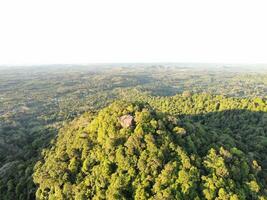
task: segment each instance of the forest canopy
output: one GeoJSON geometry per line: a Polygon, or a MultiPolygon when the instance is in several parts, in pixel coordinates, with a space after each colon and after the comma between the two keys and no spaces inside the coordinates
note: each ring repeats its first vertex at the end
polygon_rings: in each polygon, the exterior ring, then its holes
{"type": "MultiPolygon", "coordinates": [[[[263,197],[266,193],[267,145],[267,119],[266,115],[267,109],[266,103],[267,93],[266,87],[267,83],[266,68],[252,68],[248,66],[229,67],[225,65],[220,66],[184,64],[139,64],[129,65],[125,64],[111,65],[100,66],[60,65],[9,68],[0,68],[0,200],[35,200],[37,195],[45,194],[52,184],[49,176],[42,174],[38,175],[37,169],[41,169],[47,174],[50,169],[45,167],[47,162],[55,162],[55,156],[51,152],[56,151],[65,133],[67,138],[64,143],[67,149],[80,142],[88,141],[88,131],[81,132],[76,140],[77,131],[84,128],[97,120],[103,108],[118,100],[123,100],[123,105],[134,105],[146,108],[151,113],[152,125],[157,133],[163,131],[164,136],[177,135],[181,137],[176,145],[191,159],[191,155],[199,159],[195,162],[192,158],[192,165],[198,169],[200,178],[208,172],[204,164],[204,159],[213,148],[218,156],[221,148],[231,153],[242,151],[248,166],[255,166],[258,170],[255,180],[260,189],[256,196],[245,198],[250,199],[263,197]],[[48,182],[50,186],[46,190],[38,177],[43,177],[44,181],[48,182]],[[155,123],[166,118],[162,123],[166,128],[167,132],[155,123]]],[[[137,125],[135,116],[136,110],[132,114],[128,112],[115,120],[118,126],[112,126],[106,130],[116,136],[121,129],[129,130],[129,134],[134,134],[137,125]]],[[[81,182],[84,177],[84,171],[70,172],[68,168],[65,182],[70,183],[73,192],[66,197],[80,199],[75,196],[77,184],[81,182]]],[[[74,153],[67,152],[68,157],[57,169],[58,173],[65,173],[66,165],[79,163],[77,170],[80,170],[81,158],[74,153]]],[[[114,144],[114,152],[119,145],[124,147],[124,143],[128,136],[124,135],[122,139],[114,141],[113,136],[104,143],[108,149],[114,144]]],[[[149,135],[155,136],[153,130],[145,130],[141,144],[146,145],[145,138],[149,135]]],[[[147,190],[150,198],[155,198],[154,190],[150,184],[147,190]]],[[[205,199],[204,188],[198,188],[197,192],[201,199],[205,199]]],[[[88,151],[100,144],[98,140],[88,146],[88,151]]],[[[108,119],[103,126],[99,121],[99,126],[110,127],[108,119]]],[[[63,182],[60,186],[57,194],[62,193],[63,182]]],[[[162,143],[155,147],[160,148],[166,141],[162,138],[162,143]]],[[[248,184],[257,188],[255,182],[248,184]]],[[[166,146],[167,150],[172,151],[172,147],[166,146]]],[[[177,157],[177,167],[181,162],[177,157]]],[[[51,165],[51,170],[56,169],[51,165]]],[[[241,172],[236,172],[239,177],[241,172]]],[[[187,199],[190,197],[178,197],[187,199]]],[[[107,134],[101,133],[103,137],[107,134]]],[[[52,199],[54,194],[50,193],[52,199]]],[[[117,109],[126,109],[122,107],[117,109]]]]}
{"type": "MultiPolygon", "coordinates": [[[[176,116],[158,111],[147,103],[131,103],[123,101],[117,101],[96,114],[87,113],[62,128],[57,139],[52,147],[43,152],[43,160],[38,162],[35,167],[34,181],[38,186],[36,195],[38,199],[232,199],[266,199],[266,166],[262,166],[258,159],[259,153],[266,150],[266,143],[252,149],[244,142],[239,139],[242,134],[246,134],[245,129],[248,124],[252,130],[257,126],[258,131],[255,136],[259,138],[266,128],[263,123],[266,118],[265,113],[248,110],[244,111],[235,109],[223,111],[211,114],[207,114],[176,116]],[[216,127],[226,122],[228,117],[240,117],[240,123],[235,127],[227,127],[220,132],[216,127]],[[121,116],[133,116],[133,121],[126,127],[122,127],[121,116]],[[247,121],[251,115],[256,116],[247,121]]],[[[186,101],[192,101],[188,97],[186,101]]]]}

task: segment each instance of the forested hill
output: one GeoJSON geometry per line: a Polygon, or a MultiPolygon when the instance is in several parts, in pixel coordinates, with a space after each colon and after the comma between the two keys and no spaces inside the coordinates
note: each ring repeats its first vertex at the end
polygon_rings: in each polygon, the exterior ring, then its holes
{"type": "Polygon", "coordinates": [[[186,199],[227,199],[231,200],[244,199],[267,199],[267,112],[267,105],[265,100],[259,98],[249,99],[238,99],[204,94],[194,95],[187,93],[170,97],[155,97],[134,93],[132,90],[131,95],[122,95],[128,101],[117,101],[96,113],[86,113],[61,129],[57,138],[50,147],[43,151],[42,159],[35,165],[33,178],[37,188],[36,199],[186,199]]]}
{"type": "MultiPolygon", "coordinates": [[[[203,137],[190,135],[183,136],[188,141],[188,145],[194,143],[196,154],[202,157],[206,155],[209,149],[214,148],[218,151],[221,145],[230,152],[231,148],[236,147],[245,153],[250,162],[256,160],[261,169],[259,173],[261,181],[256,183],[262,188],[267,166],[266,156],[266,119],[267,77],[266,70],[256,71],[250,66],[250,70],[223,66],[205,68],[205,66],[192,67],[183,65],[175,65],[171,66],[160,64],[142,66],[134,65],[129,67],[122,64],[114,66],[43,66],[13,69],[0,69],[0,200],[36,200],[36,190],[40,187],[33,182],[34,167],[39,160],[47,159],[40,152],[50,152],[56,143],[50,144],[51,141],[60,142],[57,138],[59,130],[71,121],[86,112],[98,113],[102,109],[118,99],[122,99],[129,103],[138,102],[144,105],[148,104],[154,112],[177,118],[183,122],[187,132],[198,127],[204,132],[203,137]]],[[[181,146],[184,151],[188,151],[189,147],[181,146]]],[[[97,114],[91,114],[92,119],[96,118],[97,114]]],[[[76,141],[70,138],[67,142],[76,141]]]]}

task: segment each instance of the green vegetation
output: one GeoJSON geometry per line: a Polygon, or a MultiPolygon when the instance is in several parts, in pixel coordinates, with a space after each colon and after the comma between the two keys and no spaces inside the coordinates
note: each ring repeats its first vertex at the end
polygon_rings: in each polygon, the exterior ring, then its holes
{"type": "MultiPolygon", "coordinates": [[[[257,108],[252,106],[251,110],[244,111],[240,110],[227,110],[216,113],[199,116],[192,115],[177,117],[157,112],[148,104],[117,102],[102,110],[94,117],[87,113],[63,128],[60,132],[56,142],[50,149],[43,152],[44,160],[37,163],[35,167],[34,180],[38,186],[37,199],[216,199],[263,199],[267,198],[265,189],[267,174],[259,163],[265,156],[262,151],[266,152],[266,143],[252,145],[246,141],[239,140],[240,136],[246,137],[247,132],[242,132],[248,128],[252,129],[253,137],[260,137],[266,130],[266,114],[263,119],[262,112],[252,111],[257,108]],[[119,116],[130,115],[134,117],[134,123],[129,128],[123,128],[120,123],[119,116]],[[230,120],[229,117],[233,118],[237,117],[241,119],[228,125],[234,127],[217,130],[215,126],[223,126],[226,121],[230,120]],[[210,123],[214,124],[214,126],[207,125],[210,123]]],[[[264,101],[261,109],[267,109],[264,101]]],[[[191,102],[190,97],[182,100],[191,102]]],[[[204,96],[194,96],[199,99],[204,96]]],[[[238,108],[239,102],[231,101],[236,103],[238,108]]]]}
{"type": "MultiPolygon", "coordinates": [[[[222,195],[228,194],[245,195],[249,200],[266,194],[266,186],[267,160],[266,155],[267,137],[266,96],[267,75],[266,71],[247,71],[243,69],[238,70],[225,67],[210,68],[178,67],[172,65],[126,66],[121,65],[98,68],[82,66],[46,66],[12,69],[0,69],[0,200],[21,199],[35,199],[36,189],[39,195],[43,195],[44,185],[40,177],[45,176],[40,172],[47,172],[48,158],[55,163],[55,155],[51,155],[53,151],[67,151],[60,147],[63,141],[62,137],[66,134],[72,134],[64,140],[67,149],[76,149],[75,145],[84,145],[78,148],[86,148],[84,142],[89,140],[92,135],[85,131],[78,134],[78,130],[82,130],[89,126],[99,118],[99,114],[106,111],[99,111],[117,99],[125,99],[125,105],[130,106],[134,101],[134,108],[149,110],[149,117],[156,121],[161,120],[165,129],[152,122],[155,132],[162,131],[161,142],[156,144],[157,149],[163,147],[178,154],[173,148],[179,148],[190,160],[190,164],[198,170],[199,178],[193,180],[202,187],[197,187],[196,195],[201,199],[212,193],[222,195]],[[227,177],[240,185],[235,187],[244,192],[238,192],[228,188],[212,191],[204,190],[205,182],[211,181],[211,172],[210,165],[205,162],[214,151],[219,160],[221,156],[228,171],[227,177]],[[248,175],[241,180],[232,177],[234,173],[229,169],[235,166],[238,170],[244,161],[249,167],[248,175]],[[165,147],[168,143],[167,138],[174,135],[181,137],[178,142],[173,141],[175,147],[165,147]],[[229,152],[231,160],[221,155],[221,151],[229,152]],[[254,188],[255,194],[249,192],[248,187],[254,188]],[[33,172],[35,179],[35,184],[33,180],[33,172]]],[[[90,174],[81,170],[83,158],[67,152],[66,156],[73,155],[76,159],[64,160],[58,173],[65,172],[65,161],[68,165],[67,170],[71,177],[65,177],[70,187],[69,191],[74,191],[68,196],[75,196],[78,187],[90,174]],[[75,166],[79,162],[78,168],[70,173],[69,165],[71,160],[71,166],[75,166]]],[[[108,132],[112,133],[117,137],[118,132],[123,135],[122,140],[105,142],[105,145],[114,145],[113,152],[122,147],[128,136],[134,134],[137,125],[132,126],[123,133],[120,126],[112,128],[112,122],[108,121],[103,125],[108,127],[108,132]]],[[[163,171],[167,161],[173,162],[173,156],[163,159],[161,168],[157,168],[157,174],[150,176],[158,180],[168,177],[168,170],[163,171]]],[[[173,194],[169,192],[162,192],[163,188],[167,188],[169,184],[162,186],[157,183],[158,187],[156,194],[149,181],[146,191],[150,195],[173,194]]],[[[176,182],[181,199],[191,199],[183,193],[185,186],[181,186],[182,179],[176,182]]],[[[173,179],[180,174],[182,160],[178,156],[176,165],[168,167],[178,172],[173,179]]],[[[141,141],[142,146],[147,144],[146,137],[155,134],[148,126],[141,141]]],[[[87,152],[89,156],[92,148],[103,145],[101,141],[93,141],[87,152]]],[[[51,188],[58,184],[59,178],[53,185],[48,175],[43,178],[51,188]]],[[[125,192],[131,196],[137,188],[133,185],[125,192]]],[[[142,180],[132,174],[125,173],[133,180],[142,180]]],[[[67,195],[63,191],[61,184],[57,194],[67,195]]],[[[118,192],[115,182],[111,191],[118,192]]],[[[140,154],[148,149],[141,147],[140,154]]],[[[128,108],[122,106],[118,113],[128,108]]],[[[108,152],[103,151],[103,156],[109,156],[108,152]]],[[[102,136],[105,140],[106,131],[102,136]]],[[[121,173],[116,168],[115,173],[121,173]]],[[[112,175],[106,175],[107,180],[112,175]]],[[[135,168],[136,174],[140,169],[135,168]]],[[[95,188],[90,195],[94,195],[95,188]]],[[[131,112],[135,115],[136,109],[131,112]]],[[[55,169],[52,163],[51,170],[55,169]]],[[[243,174],[240,171],[234,174],[243,174]]],[[[136,157],[136,163],[140,157],[136,157]]],[[[126,184],[127,180],[121,180],[126,184]]],[[[158,199],[164,199],[161,195],[158,199]]]]}

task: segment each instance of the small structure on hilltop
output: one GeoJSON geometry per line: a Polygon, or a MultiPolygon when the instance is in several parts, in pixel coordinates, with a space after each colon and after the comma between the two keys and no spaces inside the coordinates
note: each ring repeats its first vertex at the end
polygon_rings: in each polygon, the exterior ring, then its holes
{"type": "Polygon", "coordinates": [[[88,133],[84,132],[83,132],[78,136],[81,138],[87,138],[88,137],[88,133]]]}
{"type": "Polygon", "coordinates": [[[120,123],[123,128],[127,128],[133,125],[134,120],[133,116],[129,115],[124,115],[118,118],[120,123]]]}

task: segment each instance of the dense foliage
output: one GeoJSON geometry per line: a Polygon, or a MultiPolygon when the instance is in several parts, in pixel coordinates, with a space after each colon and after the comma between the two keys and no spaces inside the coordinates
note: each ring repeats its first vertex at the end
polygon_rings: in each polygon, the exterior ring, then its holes
{"type": "MultiPolygon", "coordinates": [[[[175,116],[157,112],[147,104],[141,103],[128,103],[119,101],[112,104],[99,112],[97,116],[87,113],[62,129],[54,145],[49,149],[43,152],[44,160],[37,163],[35,167],[34,180],[39,187],[36,194],[38,199],[232,199],[266,199],[266,174],[257,159],[263,149],[266,152],[266,144],[262,144],[261,148],[251,147],[245,142],[239,141],[239,137],[243,135],[243,129],[247,124],[233,123],[227,126],[235,125],[236,136],[222,129],[215,128],[230,120],[222,118],[235,117],[244,118],[251,128],[265,129],[253,135],[257,136],[266,133],[266,116],[262,117],[263,113],[250,110],[229,110],[201,116],[195,115],[175,116]],[[123,128],[118,118],[127,114],[134,117],[134,123],[129,127],[123,128]],[[252,149],[255,154],[248,154],[252,149]]],[[[184,101],[191,101],[189,97],[184,101]]],[[[267,105],[263,101],[265,110],[267,105]]]]}
{"type": "MultiPolygon", "coordinates": [[[[221,66],[174,64],[148,64],[130,65],[123,64],[114,66],[110,65],[102,66],[37,66],[21,68],[0,69],[0,199],[35,199],[36,186],[33,181],[32,175],[35,164],[41,157],[41,153],[43,149],[51,146],[50,141],[56,137],[59,129],[67,123],[83,113],[90,110],[96,112],[117,99],[123,99],[130,101],[148,102],[153,109],[184,120],[189,120],[186,124],[197,123],[206,127],[205,131],[211,133],[210,129],[217,133],[216,140],[222,146],[226,145],[228,149],[236,146],[252,159],[256,160],[262,168],[261,174],[266,173],[267,161],[265,157],[266,153],[266,110],[267,82],[266,69],[246,68],[233,68],[225,66],[221,66]],[[215,96],[209,94],[219,94],[225,96],[215,96]]],[[[209,148],[213,147],[209,137],[204,139],[210,144],[209,148]]]]}

